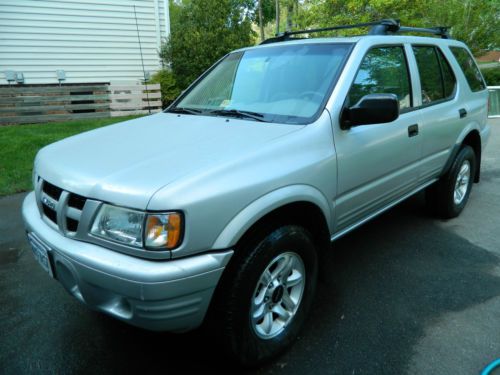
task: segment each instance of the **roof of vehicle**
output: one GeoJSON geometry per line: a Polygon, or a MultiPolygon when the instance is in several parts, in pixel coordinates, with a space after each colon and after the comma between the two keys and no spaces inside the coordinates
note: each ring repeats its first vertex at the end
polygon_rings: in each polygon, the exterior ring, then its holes
{"type": "Polygon", "coordinates": [[[350,43],[355,44],[363,40],[378,45],[386,43],[390,44],[397,43],[429,44],[436,45],[449,45],[464,46],[464,43],[453,39],[444,39],[433,37],[412,36],[404,35],[360,35],[362,36],[344,37],[326,37],[314,38],[292,39],[285,41],[257,45],[240,49],[237,51],[242,51],[280,46],[289,46],[306,44],[345,43],[350,43]]]}
{"type": "Polygon", "coordinates": [[[439,26],[430,28],[423,28],[402,26],[399,20],[391,19],[383,19],[383,20],[358,24],[333,26],[329,27],[303,30],[286,31],[264,41],[258,46],[241,49],[244,50],[258,48],[263,48],[267,46],[284,45],[309,44],[314,43],[356,43],[362,40],[372,41],[377,44],[382,43],[392,43],[396,41],[400,43],[418,43],[463,45],[463,43],[455,41],[450,38],[447,31],[448,27],[439,26]],[[349,29],[356,29],[366,27],[370,28],[368,34],[349,37],[308,38],[292,37],[299,35],[309,35],[316,33],[349,29]],[[403,33],[407,33],[430,34],[441,38],[429,37],[401,35],[403,33]]]}

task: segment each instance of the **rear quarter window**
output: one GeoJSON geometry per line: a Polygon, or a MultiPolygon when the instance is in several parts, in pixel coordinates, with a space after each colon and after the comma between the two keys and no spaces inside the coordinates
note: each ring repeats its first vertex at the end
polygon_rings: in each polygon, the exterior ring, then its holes
{"type": "Polygon", "coordinates": [[[462,70],[471,90],[474,92],[480,91],[485,89],[486,85],[476,64],[473,58],[467,50],[461,47],[450,47],[450,49],[457,61],[462,70]]]}

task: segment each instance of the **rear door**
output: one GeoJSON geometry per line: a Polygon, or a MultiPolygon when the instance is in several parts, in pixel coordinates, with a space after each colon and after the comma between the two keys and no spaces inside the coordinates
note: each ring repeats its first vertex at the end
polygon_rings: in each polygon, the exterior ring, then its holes
{"type": "Polygon", "coordinates": [[[443,50],[437,46],[412,44],[412,50],[416,63],[419,79],[419,88],[416,100],[416,107],[421,117],[420,126],[420,133],[423,141],[422,148],[422,162],[419,173],[419,182],[423,183],[439,176],[450,155],[453,146],[463,126],[461,112],[468,109],[459,107],[457,79],[443,50]]]}
{"type": "Polygon", "coordinates": [[[402,45],[374,46],[368,51],[362,61],[345,101],[345,105],[351,106],[358,102],[364,95],[376,93],[392,93],[398,96],[400,104],[400,115],[397,120],[386,124],[373,124],[353,127],[347,130],[342,130],[336,127],[334,137],[337,155],[338,175],[338,192],[336,202],[336,232],[353,225],[415,189],[417,181],[418,164],[421,154],[421,138],[418,133],[419,119],[417,111],[413,111],[413,104],[410,77],[405,49],[402,45]]]}

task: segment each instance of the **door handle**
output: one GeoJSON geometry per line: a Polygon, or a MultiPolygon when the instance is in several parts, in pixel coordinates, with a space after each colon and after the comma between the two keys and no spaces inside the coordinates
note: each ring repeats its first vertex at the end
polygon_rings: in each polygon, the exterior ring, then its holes
{"type": "Polygon", "coordinates": [[[419,129],[418,124],[413,124],[408,127],[408,136],[411,137],[417,136],[419,133],[419,129]]]}
{"type": "Polygon", "coordinates": [[[460,118],[465,118],[467,116],[467,112],[466,109],[462,108],[458,110],[460,111],[459,112],[460,118]]]}

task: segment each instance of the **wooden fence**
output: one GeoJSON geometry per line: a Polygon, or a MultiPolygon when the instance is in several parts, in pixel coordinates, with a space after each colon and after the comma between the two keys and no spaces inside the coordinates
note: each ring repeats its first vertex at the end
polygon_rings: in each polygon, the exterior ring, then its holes
{"type": "Polygon", "coordinates": [[[0,125],[9,124],[20,124],[59,121],[86,118],[98,118],[153,113],[161,111],[161,101],[160,84],[141,85],[93,84],[80,85],[44,86],[39,85],[27,86],[0,86],[0,125]]]}

